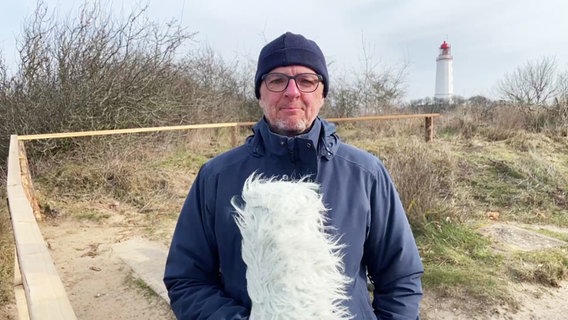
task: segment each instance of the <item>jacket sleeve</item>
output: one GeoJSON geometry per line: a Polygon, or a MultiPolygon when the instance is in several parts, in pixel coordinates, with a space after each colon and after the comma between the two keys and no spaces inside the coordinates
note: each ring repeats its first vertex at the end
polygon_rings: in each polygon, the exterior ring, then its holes
{"type": "Polygon", "coordinates": [[[422,291],[421,280],[424,270],[414,238],[399,196],[386,170],[383,166],[378,173],[376,181],[371,191],[371,219],[368,236],[366,241],[364,258],[367,265],[369,276],[374,285],[373,302],[374,312],[378,319],[403,319],[414,320],[419,318],[419,305],[422,298],[422,291]]]}
{"type": "Polygon", "coordinates": [[[225,294],[222,288],[219,271],[220,270],[217,246],[213,230],[213,218],[206,203],[205,187],[205,175],[202,168],[190,190],[189,194],[182,208],[173,236],[165,268],[164,283],[167,289],[172,309],[178,319],[219,319],[228,320],[247,319],[250,311],[225,294]]]}

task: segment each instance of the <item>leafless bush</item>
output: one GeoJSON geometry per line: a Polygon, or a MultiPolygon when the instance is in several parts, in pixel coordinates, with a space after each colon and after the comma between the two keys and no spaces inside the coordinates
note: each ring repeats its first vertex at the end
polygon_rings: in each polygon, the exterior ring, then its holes
{"type": "Polygon", "coordinates": [[[20,49],[21,62],[19,76],[16,83],[16,96],[21,97],[20,111],[36,115],[25,120],[27,127],[19,128],[22,132],[49,132],[55,129],[70,130],[100,129],[142,125],[153,123],[159,114],[162,94],[166,84],[170,82],[176,71],[171,66],[177,48],[193,36],[174,24],[158,25],[147,20],[145,16],[146,8],[141,8],[130,14],[124,22],[113,19],[111,15],[103,12],[98,2],[90,6],[86,4],[81,8],[78,19],[64,23],[59,23],[47,17],[47,9],[40,3],[30,24],[24,28],[23,43],[20,49]]]}
{"type": "MultiPolygon", "coordinates": [[[[0,306],[14,301],[13,283],[14,273],[13,267],[14,265],[13,261],[14,257],[14,240],[10,218],[6,200],[0,206],[0,284],[0,306]]],[[[3,169],[0,173],[0,181],[4,186],[6,182],[6,175],[3,169]]],[[[0,195],[4,200],[7,197],[5,188],[0,188],[0,195]]],[[[1,310],[0,315],[2,315],[1,310]]]]}
{"type": "Polygon", "coordinates": [[[568,106],[560,104],[538,108],[530,108],[523,105],[500,105],[494,112],[495,116],[490,123],[494,128],[498,128],[502,130],[517,131],[523,130],[528,132],[545,133],[553,136],[560,135],[565,136],[568,129],[568,106]]]}
{"type": "MultiPolygon", "coordinates": [[[[14,118],[10,115],[14,111],[9,107],[10,103],[10,81],[8,78],[6,65],[0,51],[0,106],[1,110],[0,115],[0,165],[5,163],[8,153],[8,149],[10,137],[11,131],[4,129],[12,125],[7,122],[14,118]]],[[[1,168],[5,167],[2,165],[1,168]]]]}
{"type": "Polygon", "coordinates": [[[545,57],[537,61],[530,61],[516,69],[511,73],[507,74],[498,84],[498,89],[504,99],[519,104],[527,106],[531,106],[535,105],[540,106],[545,105],[554,95],[556,89],[555,84],[556,62],[551,58],[545,57]]]}
{"type": "Polygon", "coordinates": [[[55,21],[48,15],[46,6],[40,2],[30,22],[24,26],[23,37],[19,50],[21,60],[18,72],[8,85],[5,101],[7,111],[3,120],[3,134],[15,133],[22,134],[88,130],[140,126],[156,123],[162,114],[171,112],[161,102],[168,85],[176,75],[177,71],[172,65],[176,50],[193,35],[172,23],[162,26],[148,21],[145,17],[146,8],[142,7],[128,16],[125,22],[118,21],[103,12],[98,2],[81,7],[78,18],[64,23],[55,21]]]}
{"type": "Polygon", "coordinates": [[[517,104],[502,102],[495,102],[490,105],[484,104],[465,104],[455,108],[452,112],[445,113],[440,119],[438,123],[437,130],[437,135],[457,135],[467,139],[477,136],[482,136],[490,141],[504,140],[514,135],[519,131],[523,131],[539,133],[542,132],[552,136],[564,136],[568,135],[568,106],[561,103],[557,103],[551,106],[543,106],[539,108],[535,108],[522,104],[517,104]]]}
{"type": "MultiPolygon", "coordinates": [[[[163,24],[154,23],[147,18],[147,7],[139,7],[123,19],[116,19],[96,1],[83,4],[77,17],[62,21],[54,20],[43,2],[39,2],[35,11],[24,27],[19,49],[21,61],[16,75],[8,81],[4,65],[0,63],[0,102],[6,110],[0,117],[1,148],[6,150],[9,134],[28,134],[138,127],[257,119],[260,113],[251,89],[245,85],[252,78],[249,65],[228,64],[208,49],[191,50],[186,56],[180,56],[179,51],[187,48],[194,35],[182,28],[174,21],[163,24]]],[[[49,141],[36,146],[35,152],[50,152],[66,145],[49,141]]]]}
{"type": "Polygon", "coordinates": [[[436,133],[440,136],[458,136],[467,139],[473,138],[475,136],[482,134],[488,130],[495,119],[496,115],[500,109],[493,103],[489,104],[483,99],[479,97],[468,101],[459,105],[455,105],[452,110],[446,110],[441,117],[437,118],[436,133]]]}
{"type": "Polygon", "coordinates": [[[404,79],[405,67],[398,69],[384,69],[378,72],[375,68],[367,70],[360,74],[357,74],[354,80],[350,80],[347,76],[339,77],[334,83],[333,89],[329,95],[329,102],[323,111],[326,116],[333,117],[351,117],[365,115],[375,115],[389,113],[400,103],[404,93],[404,79]]]}
{"type": "Polygon", "coordinates": [[[501,123],[508,123],[504,121],[513,114],[523,122],[522,128],[532,132],[545,132],[552,135],[568,135],[568,122],[568,72],[557,73],[557,64],[554,58],[544,57],[535,61],[529,61],[504,77],[498,84],[498,90],[503,98],[509,103],[504,108],[513,113],[501,117],[501,123]]]}
{"type": "Polygon", "coordinates": [[[440,199],[450,192],[451,188],[449,184],[451,180],[452,165],[450,157],[438,153],[429,147],[429,144],[417,138],[402,141],[391,149],[383,150],[385,153],[381,155],[390,173],[399,193],[410,222],[415,229],[421,229],[430,218],[436,218],[441,207],[440,199]]]}
{"type": "Polygon", "coordinates": [[[9,88],[9,82],[7,70],[7,67],[4,60],[2,55],[2,51],[0,51],[0,106],[4,106],[6,102],[9,88]]]}
{"type": "Polygon", "coordinates": [[[350,83],[346,76],[338,76],[334,82],[333,89],[328,94],[328,98],[324,107],[322,110],[322,115],[329,117],[338,117],[342,118],[353,117],[360,115],[360,110],[362,103],[362,89],[350,83]]]}
{"type": "MultiPolygon", "coordinates": [[[[188,108],[197,122],[253,121],[260,117],[261,111],[253,94],[252,79],[253,65],[235,61],[231,63],[225,62],[222,58],[215,54],[211,48],[206,47],[196,50],[181,63],[180,67],[187,80],[194,82],[194,91],[184,97],[183,102],[188,108]]],[[[189,86],[185,85],[180,88],[181,92],[186,91],[189,86]]]]}
{"type": "Polygon", "coordinates": [[[328,102],[326,106],[323,110],[324,115],[330,117],[351,117],[365,115],[375,115],[389,113],[396,107],[401,104],[401,100],[405,93],[405,83],[407,68],[407,63],[393,67],[386,66],[373,60],[371,55],[366,48],[363,48],[362,71],[348,73],[335,77],[333,83],[333,90],[330,91],[328,102]]]}

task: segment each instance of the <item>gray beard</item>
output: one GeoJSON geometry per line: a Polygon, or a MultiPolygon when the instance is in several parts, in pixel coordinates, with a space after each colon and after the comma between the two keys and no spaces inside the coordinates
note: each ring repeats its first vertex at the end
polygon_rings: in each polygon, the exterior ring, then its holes
{"type": "Polygon", "coordinates": [[[298,121],[294,123],[290,123],[282,120],[278,120],[274,123],[270,123],[271,130],[276,133],[287,136],[293,136],[298,135],[304,133],[309,129],[308,124],[303,121],[298,121]]]}

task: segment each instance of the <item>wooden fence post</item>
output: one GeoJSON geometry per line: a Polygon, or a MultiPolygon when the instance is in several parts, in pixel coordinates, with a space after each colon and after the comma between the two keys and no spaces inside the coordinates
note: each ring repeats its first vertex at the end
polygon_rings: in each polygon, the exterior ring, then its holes
{"type": "Polygon", "coordinates": [[[30,320],[29,310],[27,304],[27,299],[25,293],[25,289],[24,285],[19,264],[17,251],[15,248],[14,267],[14,281],[13,281],[15,297],[17,309],[17,319],[24,320],[30,320]]]}
{"type": "Polygon", "coordinates": [[[425,118],[425,138],[426,142],[433,140],[434,136],[434,129],[433,118],[432,116],[428,116],[426,117],[425,118]]]}
{"type": "Polygon", "coordinates": [[[238,125],[233,126],[233,127],[231,131],[231,143],[232,147],[236,147],[237,145],[238,127],[238,125]]]}

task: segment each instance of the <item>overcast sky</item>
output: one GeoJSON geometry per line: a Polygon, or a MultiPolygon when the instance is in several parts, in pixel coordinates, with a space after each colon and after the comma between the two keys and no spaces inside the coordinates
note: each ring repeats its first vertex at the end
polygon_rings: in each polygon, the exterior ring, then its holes
{"type": "MultiPolygon", "coordinates": [[[[114,12],[129,12],[136,3],[148,4],[150,17],[161,23],[175,18],[190,31],[196,32],[197,45],[208,45],[226,59],[256,59],[259,51],[265,43],[287,31],[304,34],[318,43],[332,66],[330,70],[330,81],[333,88],[334,74],[361,69],[364,52],[371,57],[371,61],[387,67],[395,67],[407,63],[407,99],[430,97],[434,94],[436,59],[440,45],[445,39],[451,44],[454,61],[454,93],[468,98],[477,94],[495,98],[495,85],[507,73],[529,61],[535,61],[545,57],[555,58],[560,72],[568,69],[568,0],[472,0],[468,1],[436,0],[314,0],[271,1],[265,0],[116,0],[111,2],[114,12]]],[[[0,7],[0,49],[6,64],[11,65],[17,61],[15,48],[25,19],[30,17],[37,1],[27,0],[2,0],[0,7]]],[[[44,0],[50,10],[61,16],[74,15],[83,0],[44,0]]]]}

